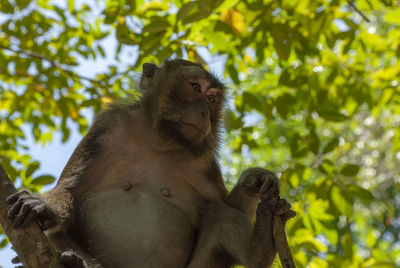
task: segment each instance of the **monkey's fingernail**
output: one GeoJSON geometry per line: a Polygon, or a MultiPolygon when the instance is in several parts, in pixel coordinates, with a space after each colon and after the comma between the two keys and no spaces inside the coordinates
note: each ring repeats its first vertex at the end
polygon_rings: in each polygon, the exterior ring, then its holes
{"type": "Polygon", "coordinates": [[[123,190],[125,191],[129,191],[132,187],[132,183],[129,181],[125,181],[127,182],[122,183],[119,187],[123,190]]]}
{"type": "Polygon", "coordinates": [[[169,197],[170,195],[170,191],[171,193],[170,188],[166,187],[163,187],[161,190],[162,193],[164,197],[169,197]]]}

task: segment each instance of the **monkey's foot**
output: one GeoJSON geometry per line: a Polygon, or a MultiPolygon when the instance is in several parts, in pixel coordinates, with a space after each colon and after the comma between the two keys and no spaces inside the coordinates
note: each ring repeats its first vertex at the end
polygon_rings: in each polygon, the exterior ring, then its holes
{"type": "Polygon", "coordinates": [[[63,265],[68,268],[103,268],[103,266],[96,261],[92,260],[86,259],[77,252],[72,250],[68,250],[68,251],[63,252],[60,257],[63,265]]]}
{"type": "Polygon", "coordinates": [[[70,250],[62,253],[60,257],[61,259],[61,261],[66,267],[71,268],[89,268],[80,256],[75,252],[71,250],[70,250]]]}

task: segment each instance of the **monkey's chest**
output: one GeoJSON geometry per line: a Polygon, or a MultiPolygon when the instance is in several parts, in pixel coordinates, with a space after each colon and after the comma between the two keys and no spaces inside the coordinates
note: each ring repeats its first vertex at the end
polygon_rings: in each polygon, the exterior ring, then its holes
{"type": "MultiPolygon", "coordinates": [[[[82,245],[87,248],[90,254],[101,261],[107,267],[185,267],[195,244],[196,213],[197,209],[193,203],[193,211],[183,209],[171,202],[171,198],[179,198],[173,196],[168,189],[157,189],[147,186],[132,186],[129,190],[118,188],[89,194],[82,199],[76,221],[77,238],[82,245]]],[[[193,202],[187,199],[188,203],[193,202]]]]}

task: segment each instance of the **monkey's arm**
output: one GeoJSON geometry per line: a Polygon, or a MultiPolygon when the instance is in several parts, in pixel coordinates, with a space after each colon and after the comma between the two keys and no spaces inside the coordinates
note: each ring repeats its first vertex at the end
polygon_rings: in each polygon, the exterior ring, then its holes
{"type": "Polygon", "coordinates": [[[47,230],[53,227],[58,230],[67,230],[73,220],[74,212],[73,201],[73,191],[80,188],[84,182],[86,171],[95,164],[96,157],[99,153],[99,148],[98,139],[102,133],[97,123],[94,125],[82,140],[71,156],[61,175],[56,187],[43,197],[31,194],[26,191],[21,191],[8,197],[7,202],[12,206],[7,215],[13,223],[15,228],[25,227],[34,221],[38,221],[43,230],[47,230]]]}
{"type": "MultiPolygon", "coordinates": [[[[87,263],[86,267],[100,267],[97,263],[79,248],[66,233],[68,229],[74,221],[74,197],[85,185],[90,184],[87,177],[87,173],[91,168],[96,166],[98,157],[101,152],[101,145],[98,140],[107,130],[111,126],[113,111],[108,111],[99,115],[90,129],[88,133],[82,140],[71,156],[61,175],[56,187],[43,197],[31,194],[25,191],[21,191],[8,197],[7,202],[12,206],[7,215],[13,223],[15,228],[24,228],[34,221],[37,221],[48,237],[50,241],[59,253],[71,264],[78,255],[82,262],[87,263]]],[[[77,266],[72,264],[71,267],[77,266]]]]}
{"type": "Polygon", "coordinates": [[[241,176],[241,177],[229,194],[227,198],[226,203],[230,206],[238,210],[243,212],[247,215],[250,220],[254,218],[257,206],[260,201],[260,197],[258,193],[256,182],[252,178],[251,180],[247,180],[241,176]]]}

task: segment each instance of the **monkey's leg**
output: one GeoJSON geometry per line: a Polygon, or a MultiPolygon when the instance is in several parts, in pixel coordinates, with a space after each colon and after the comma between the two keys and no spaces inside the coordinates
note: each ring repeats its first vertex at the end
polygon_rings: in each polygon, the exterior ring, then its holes
{"type": "MultiPolygon", "coordinates": [[[[60,255],[60,259],[62,264],[67,268],[103,268],[103,266],[95,259],[90,256],[77,245],[72,241],[68,235],[62,232],[60,232],[53,234],[47,234],[48,239],[50,244],[60,255]]],[[[18,256],[16,256],[10,261],[14,264],[18,264],[18,267],[22,268],[20,260],[18,256]]]]}
{"type": "Polygon", "coordinates": [[[245,264],[247,260],[248,244],[251,233],[251,224],[247,217],[243,212],[231,207],[224,203],[220,202],[213,202],[206,207],[201,222],[199,229],[199,234],[196,245],[187,268],[229,268],[236,264],[245,264]]]}

